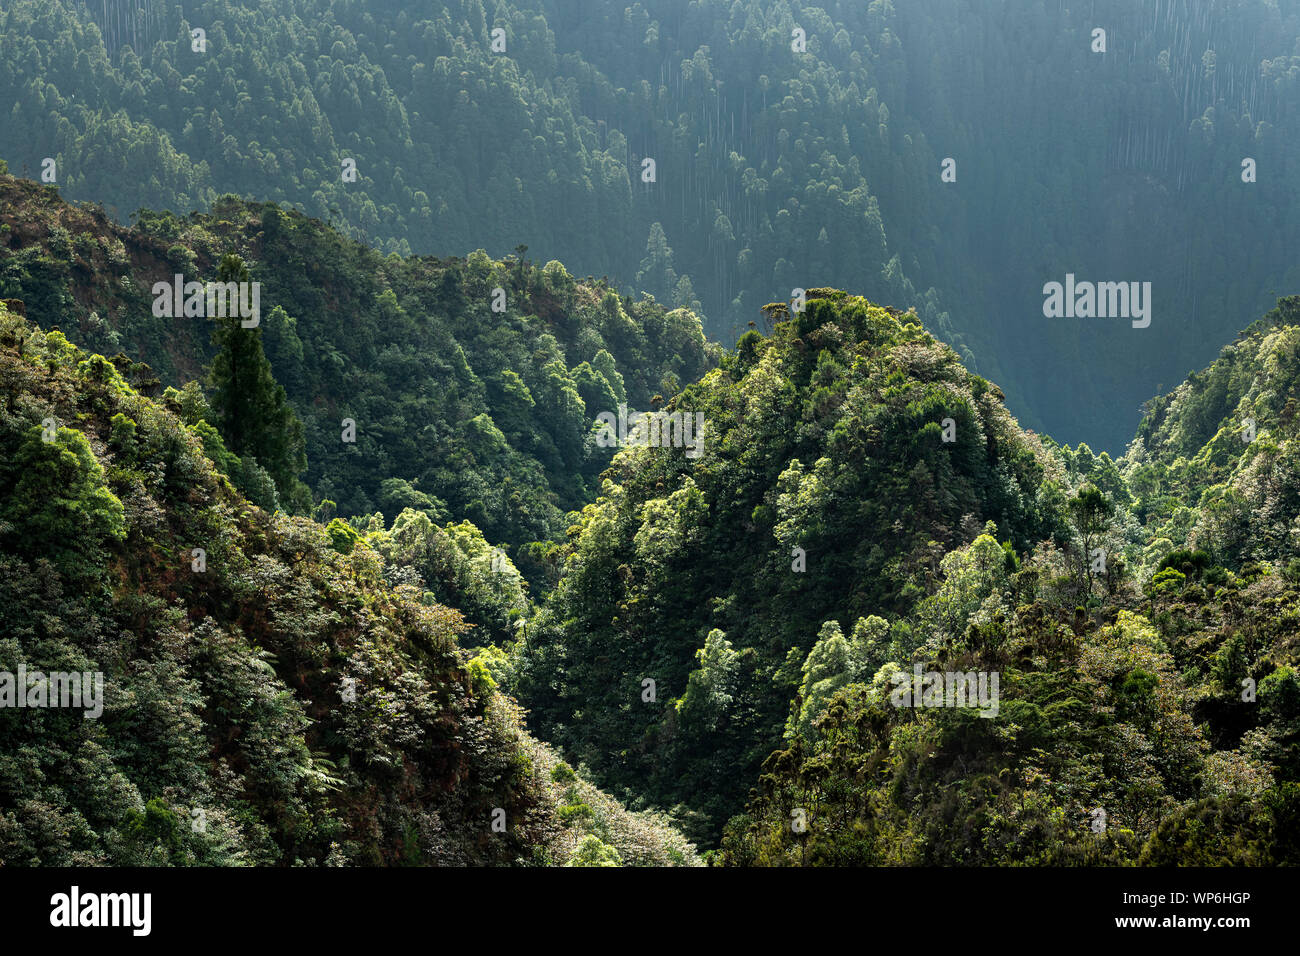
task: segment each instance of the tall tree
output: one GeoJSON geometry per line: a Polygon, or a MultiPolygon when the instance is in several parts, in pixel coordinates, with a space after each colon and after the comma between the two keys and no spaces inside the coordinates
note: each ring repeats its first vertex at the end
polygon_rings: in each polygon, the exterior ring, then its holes
{"type": "MultiPolygon", "coordinates": [[[[287,401],[285,389],[276,382],[263,349],[260,327],[244,328],[237,309],[227,309],[237,314],[213,318],[213,342],[218,350],[211,367],[212,404],[223,439],[230,450],[244,459],[250,458],[272,477],[281,504],[286,510],[304,512],[310,505],[310,492],[298,478],[307,468],[302,424],[287,401]]],[[[249,273],[239,255],[226,254],[218,267],[218,282],[250,282],[249,273]]]]}
{"type": "Polygon", "coordinates": [[[677,290],[678,278],[672,264],[673,254],[661,223],[655,222],[651,225],[646,246],[646,255],[641,261],[636,278],[638,286],[667,302],[677,290]]]}
{"type": "Polygon", "coordinates": [[[1092,568],[1092,555],[1095,547],[1108,526],[1110,518],[1114,511],[1114,505],[1094,486],[1088,483],[1069,501],[1069,509],[1075,527],[1083,543],[1083,561],[1088,597],[1092,596],[1093,579],[1092,568]]]}

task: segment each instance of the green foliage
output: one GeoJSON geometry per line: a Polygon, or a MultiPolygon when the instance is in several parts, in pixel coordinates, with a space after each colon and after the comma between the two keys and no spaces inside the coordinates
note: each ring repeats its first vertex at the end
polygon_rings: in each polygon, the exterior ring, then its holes
{"type": "MultiPolygon", "coordinates": [[[[589,429],[597,414],[616,411],[621,402],[648,409],[666,381],[691,382],[717,361],[695,314],[619,297],[604,281],[576,281],[556,262],[541,270],[523,258],[497,262],[480,251],[464,259],[384,256],[295,211],[223,197],[205,214],[185,219],[143,211],[132,229],[119,229],[101,215],[46,198],[32,183],[0,178],[0,207],[26,210],[37,230],[30,246],[16,251],[0,242],[0,292],[25,298],[31,315],[77,327],[74,339],[94,349],[128,348],[151,363],[135,365],[121,355],[122,378],[144,391],[156,367],[184,419],[203,437],[206,453],[242,492],[266,508],[310,512],[300,474],[316,500],[331,499],[342,516],[382,514],[391,522],[407,507],[429,512],[435,522],[470,520],[492,540],[513,549],[561,538],[565,512],[589,502],[613,451],[593,444],[589,429]],[[209,343],[192,321],[154,317],[150,283],[181,268],[193,280],[212,276],[261,282],[261,322],[247,330],[236,320],[214,320],[209,343]],[[99,250],[82,270],[70,271],[49,245],[50,235],[60,222],[95,237],[99,250]],[[173,263],[157,244],[160,235],[187,253],[186,264],[173,263]],[[212,388],[206,398],[193,379],[210,364],[212,388]],[[506,290],[506,313],[492,312],[492,289],[506,290]],[[342,440],[345,418],[355,423],[355,442],[342,440]],[[97,313],[76,304],[84,294],[95,300],[97,313]]],[[[524,572],[549,585],[550,571],[526,562],[524,572]]]]}
{"type": "Polygon", "coordinates": [[[350,554],[362,536],[351,525],[338,518],[333,518],[327,526],[326,531],[331,540],[331,545],[335,551],[341,554],[350,554]]]}
{"type": "MultiPolygon", "coordinates": [[[[1051,454],[1037,496],[1052,536],[1010,560],[993,527],[937,559],[938,575],[889,628],[889,640],[846,641],[832,619],[809,654],[789,722],[794,733],[764,761],[755,797],[727,825],[715,862],[734,865],[1057,865],[1278,865],[1294,860],[1300,700],[1294,633],[1300,618],[1290,525],[1294,417],[1278,413],[1267,444],[1242,442],[1233,428],[1242,401],[1254,401],[1255,412],[1294,388],[1294,329],[1274,317],[1157,406],[1125,459],[1113,464],[1082,445],[1073,450],[1045,442],[1051,454]],[[891,698],[891,676],[914,662],[931,671],[997,672],[1001,698],[994,716],[947,708],[901,708],[891,698]],[[1223,420],[1205,419],[1197,397],[1230,377],[1242,396],[1215,404],[1223,420]],[[1081,556],[1098,546],[1108,553],[1103,581],[1091,580],[1081,556]],[[809,814],[803,834],[791,829],[792,807],[809,814]],[[1105,833],[1092,832],[1097,808],[1106,812],[1105,833]]],[[[791,503],[798,487],[815,501],[811,477],[796,468],[786,473],[791,503]]]]}
{"type": "Polygon", "coordinates": [[[587,834],[566,864],[567,866],[582,867],[617,867],[622,865],[621,858],[617,851],[592,834],[587,834]]]}
{"type": "Polygon", "coordinates": [[[176,815],[161,798],[156,797],[149,800],[142,813],[133,808],[128,809],[119,829],[131,855],[136,861],[163,864],[178,864],[183,862],[182,847],[179,835],[179,822],[176,815]]]}
{"type": "Polygon", "coordinates": [[[0,858],[29,864],[696,862],[661,812],[633,813],[583,779],[589,773],[636,806],[663,807],[722,864],[1201,864],[1297,863],[1300,773],[1300,297],[1278,305],[1174,391],[1154,399],[1120,459],[1021,431],[989,377],[1003,381],[1023,418],[1117,450],[1154,383],[1212,359],[1208,350],[1269,305],[1260,290],[1293,281],[1295,177],[1277,176],[1266,202],[1216,197],[1243,155],[1286,171],[1299,135],[1295,15],[1271,0],[1240,0],[1228,30],[1105,0],[1094,13],[1134,43],[1093,85],[1074,83],[1091,20],[1058,3],[1030,0],[1015,31],[991,30],[988,6],[954,0],[786,7],[702,0],[580,10],[500,3],[490,13],[509,28],[510,54],[489,54],[477,2],[432,16],[390,4],[200,4],[221,26],[196,72],[186,22],[162,0],[74,5],[17,0],[0,25],[8,122],[28,133],[30,156],[57,155],[68,194],[140,209],[130,230],[0,166],[0,297],[19,297],[48,334],[0,310],[0,666],[103,666],[116,701],[102,722],[0,714],[0,858]],[[1127,269],[1162,290],[1159,315],[1179,315],[1189,335],[1112,335],[1104,326],[1050,323],[1025,336],[1025,266],[1092,277],[1127,269]],[[211,339],[148,308],[152,280],[181,271],[264,282],[268,312],[256,331],[218,322],[211,339]],[[702,413],[707,423],[701,457],[596,445],[593,416],[625,404],[702,413]],[[999,674],[997,713],[896,705],[893,675],[911,668],[999,674]],[[735,340],[759,304],[809,281],[877,286],[913,312],[884,309],[825,285],[762,308],[767,335],[747,332],[721,357],[702,333],[735,340]],[[1127,208],[1126,243],[1043,232],[1085,210],[1127,208]],[[558,260],[538,269],[500,228],[535,237],[572,266],[636,282],[577,280],[558,260]],[[987,190],[935,189],[932,141],[987,190]],[[582,777],[521,731],[513,691],[582,777]],[[513,827],[501,840],[483,838],[485,811],[505,807],[513,827]],[[654,154],[662,183],[639,183],[638,163],[654,154]],[[808,27],[809,51],[791,54],[788,28],[808,27]],[[187,571],[193,547],[206,547],[212,572],[187,571]],[[334,163],[356,158],[359,183],[343,184],[334,163]],[[188,827],[189,808],[212,810],[206,831],[188,827]]]}
{"type": "MultiPolygon", "coordinates": [[[[397,516],[389,530],[370,533],[367,541],[385,558],[388,579],[429,590],[437,601],[460,609],[473,629],[465,638],[467,645],[485,645],[503,648],[516,640],[516,630],[530,609],[526,581],[504,550],[492,546],[477,527],[468,521],[437,526],[431,517],[432,511],[407,509],[397,516]]],[[[505,679],[510,667],[503,657],[488,656],[495,679],[505,679]]]]}
{"type": "MultiPolygon", "coordinates": [[[[943,552],[993,520],[1016,548],[1028,551],[1060,518],[1038,511],[1036,496],[1048,455],[1020,433],[992,390],[965,372],[952,352],[886,310],[832,290],[812,290],[802,331],[783,323],[747,366],[734,361],[682,390],[667,407],[704,413],[707,440],[699,458],[687,458],[681,449],[626,449],[614,458],[600,497],[575,517],[561,560],[564,573],[516,648],[515,687],[543,735],[552,738],[608,787],[634,791],[690,820],[691,837],[713,843],[727,818],[740,810],[761,764],[786,732],[809,735],[827,698],[850,681],[871,679],[894,648],[889,619],[914,610],[943,552]],[[923,418],[937,423],[950,411],[963,420],[955,446],[921,434],[923,418]],[[850,642],[834,636],[841,623],[858,621],[850,642]],[[796,546],[806,552],[807,571],[791,570],[796,546]],[[657,700],[643,699],[646,678],[656,681],[657,700]],[[840,644],[861,648],[851,667],[840,644]]],[[[1006,551],[990,536],[973,551],[969,572],[945,566],[955,580],[933,606],[935,620],[962,622],[1006,582],[1006,551]]]]}
{"type": "MultiPolygon", "coordinates": [[[[260,468],[274,481],[276,496],[291,512],[302,513],[309,504],[309,491],[298,479],[306,467],[302,424],[288,404],[284,388],[276,383],[262,348],[260,327],[244,328],[237,309],[230,316],[213,318],[212,340],[218,351],[211,365],[212,409],[226,447],[245,463],[236,484],[254,500],[269,498],[264,490],[260,496],[253,489],[259,487],[255,476],[260,468]]],[[[248,270],[236,255],[225,255],[220,262],[216,282],[250,282],[248,270]]]]}
{"type": "Polygon", "coordinates": [[[93,573],[102,558],[104,544],[126,538],[123,503],[107,486],[105,472],[82,432],[50,423],[52,440],[46,442],[47,428],[39,424],[24,427],[20,419],[5,418],[0,438],[0,534],[13,551],[29,556],[48,555],[71,578],[93,573]]]}
{"type": "Polygon", "coordinates": [[[1152,588],[1159,592],[1168,591],[1176,592],[1182,590],[1186,579],[1186,575],[1174,568],[1166,568],[1153,576],[1150,583],[1152,588]]]}
{"type": "MultiPolygon", "coordinates": [[[[1213,348],[1270,306],[1266,291],[1295,283],[1288,215],[1298,196],[1287,165],[1300,136],[1295,86],[1297,21],[1287,4],[1244,0],[1204,18],[1180,10],[1155,18],[1128,0],[1102,0],[1094,15],[1047,0],[1028,0],[1008,31],[997,7],[955,0],[797,5],[697,0],[686,18],[670,0],[583,10],[561,4],[454,4],[413,10],[398,3],[253,5],[102,2],[16,0],[7,7],[0,84],[11,128],[25,132],[8,158],[17,172],[58,157],[61,192],[137,216],[171,266],[190,270],[192,221],[153,210],[201,208],[230,192],[268,197],[400,255],[482,249],[503,258],[524,235],[582,274],[618,276],[666,304],[707,311],[711,335],[732,343],[764,303],[808,282],[878,289],[1007,388],[1023,421],[1118,451],[1131,435],[1135,409],[1156,387],[1213,358],[1213,348]],[[1039,279],[1147,276],[1186,335],[1130,335],[1100,323],[1044,323],[1027,337],[1024,318],[1042,308],[1027,268],[1039,279]],[[1092,27],[1101,20],[1133,46],[1082,85],[1092,27]],[[1093,233],[1055,228],[1115,204],[1118,195],[1131,209],[1124,232],[1099,243],[1093,233]],[[1219,201],[1249,155],[1275,191],[1240,189],[1237,203],[1219,201]],[[200,61],[189,45],[191,24],[221,22],[200,61]],[[989,188],[939,185],[941,162],[957,158],[959,181],[989,188]],[[497,55],[486,41],[492,23],[507,29],[509,50],[497,55]],[[1168,255],[1169,235],[1192,237],[1183,257],[1168,255]],[[808,52],[791,52],[793,25],[807,30],[808,52]],[[656,159],[656,183],[642,183],[640,161],[656,159]],[[356,160],[358,181],[342,181],[340,160],[356,160]]],[[[21,289],[0,288],[33,304],[58,290],[30,269],[21,289]]],[[[305,405],[268,339],[268,352],[311,436],[305,405]]],[[[272,248],[295,226],[278,214],[260,228],[272,248]]],[[[84,226],[67,223],[59,244],[80,260],[84,226]]],[[[565,271],[549,270],[546,296],[566,294],[565,271]]],[[[286,312],[314,328],[318,313],[295,302],[286,312]]],[[[375,340],[401,354],[409,343],[397,334],[375,340]]],[[[414,323],[432,311],[401,304],[414,323]]],[[[520,255],[507,276],[527,273],[520,255]]]]}
{"type": "Polygon", "coordinates": [[[519,710],[494,689],[505,655],[494,648],[471,660],[457,645],[465,620],[446,605],[421,602],[415,587],[385,580],[382,559],[359,531],[335,519],[330,527],[252,507],[205,457],[198,432],[207,411],[196,389],[169,392],[163,407],[103,372],[105,366],[56,335],[43,335],[0,305],[0,673],[70,671],[103,675],[102,713],[67,708],[0,709],[0,859],[11,865],[111,866],[469,865],[568,862],[586,827],[598,838],[579,854],[584,862],[694,863],[694,850],[661,817],[630,812],[571,772],[565,779],[582,797],[564,804],[551,793],[550,764],[533,769],[542,746],[523,732],[519,710]],[[504,808],[512,824],[507,834],[488,836],[493,809],[504,808]],[[195,547],[205,549],[205,566],[192,561],[195,547]]]}

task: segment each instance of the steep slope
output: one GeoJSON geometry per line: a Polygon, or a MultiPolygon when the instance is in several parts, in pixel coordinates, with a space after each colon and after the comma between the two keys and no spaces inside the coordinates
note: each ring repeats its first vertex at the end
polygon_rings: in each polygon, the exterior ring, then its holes
{"type": "Polygon", "coordinates": [[[1154,399],[1124,460],[1126,481],[1136,497],[1135,512],[1143,526],[1147,561],[1157,562],[1177,547],[1206,550],[1217,563],[1237,570],[1249,561],[1284,562],[1300,557],[1300,347],[1300,296],[1280,298],[1277,307],[1244,331],[1235,343],[1225,346],[1219,359],[1168,394],[1154,399]]]}
{"type": "Polygon", "coordinates": [[[1008,561],[1046,537],[1071,534],[1054,504],[1062,493],[1050,473],[1064,469],[1037,441],[1019,430],[994,386],[963,368],[952,350],[931,338],[911,317],[833,290],[811,290],[805,311],[791,315],[781,303],[768,308],[777,321],[773,338],[750,333],[720,367],[681,393],[668,408],[702,419],[702,447],[625,447],[613,461],[598,501],[582,510],[564,554],[564,576],[516,649],[515,685],[539,733],[591,768],[602,785],[678,811],[698,840],[715,840],[724,821],[739,809],[762,761],[780,741],[801,665],[828,619],[856,632],[890,626],[881,616],[897,619],[891,638],[908,650],[926,637],[899,620],[929,588],[944,553],[994,520],[1007,542],[1008,561]]]}
{"type": "Polygon", "coordinates": [[[590,443],[590,420],[623,402],[642,409],[698,377],[715,362],[693,312],[622,299],[602,282],[576,282],[557,261],[538,269],[519,257],[500,263],[477,251],[466,259],[388,258],[298,214],[226,197],[209,213],[180,217],[142,212],[134,228],[117,228],[98,207],[68,206],[51,188],[8,177],[0,163],[0,297],[21,298],[34,322],[60,326],[72,340],[109,355],[123,349],[149,365],[162,384],[179,386],[200,376],[212,353],[208,320],[154,315],[154,283],[213,279],[223,254],[238,253],[261,288],[261,334],[267,355],[304,427],[309,468],[306,479],[318,499],[336,503],[320,515],[363,516],[382,511],[389,522],[407,506],[427,511],[439,522],[471,520],[493,543],[509,546],[522,570],[536,581],[544,578],[540,548],[521,554],[523,545],[559,536],[565,512],[590,500],[610,453],[590,443]],[[345,441],[346,418],[355,423],[355,442],[345,441]]]}
{"type": "Polygon", "coordinates": [[[1300,562],[1296,556],[1296,388],[1300,367],[1300,301],[1289,297],[1232,343],[1212,366],[1152,403],[1127,456],[1117,465],[1083,447],[1059,449],[1066,483],[1078,489],[1069,510],[1083,541],[1073,549],[1048,541],[1011,564],[988,532],[945,557],[937,584],[900,626],[925,638],[918,646],[845,638],[829,624],[805,662],[797,722],[768,760],[747,812],[731,821],[719,859],[730,864],[925,864],[1296,865],[1300,842],[1300,562]],[[894,697],[897,672],[911,680],[914,671],[999,676],[994,712],[944,706],[909,706],[894,697]]]}
{"type": "Polygon", "coordinates": [[[462,615],[393,580],[395,571],[363,535],[344,548],[310,519],[267,513],[238,496],[203,452],[215,442],[178,418],[180,393],[169,389],[161,405],[141,395],[121,376],[140,369],[76,349],[60,331],[43,332],[11,311],[12,303],[0,305],[0,694],[8,695],[0,712],[0,862],[7,864],[324,864],[693,863],[694,849],[656,817],[632,814],[579,779],[545,747],[522,733],[515,705],[496,692],[489,671],[457,648],[462,615]],[[102,675],[102,689],[82,708],[34,705],[53,702],[22,687],[28,707],[14,707],[14,675],[52,675],[57,671],[102,675]]]}
{"type": "Polygon", "coordinates": [[[17,1],[0,21],[0,37],[14,52],[0,67],[0,87],[15,127],[31,131],[25,150],[4,156],[17,168],[40,169],[44,157],[55,158],[73,197],[102,199],[128,216],[136,207],[200,209],[228,190],[287,203],[320,218],[335,216],[350,232],[390,251],[445,254],[481,247],[500,257],[522,241],[584,272],[620,277],[622,291],[646,289],[664,302],[690,307],[703,300],[716,336],[733,341],[758,306],[799,273],[845,283],[867,271],[874,290],[919,304],[929,321],[943,320],[933,294],[915,297],[908,276],[914,267],[889,247],[876,196],[907,187],[915,193],[927,173],[893,161],[889,152],[903,143],[903,120],[888,121],[905,70],[888,9],[868,13],[862,4],[780,5],[697,2],[688,12],[661,1],[587,10],[564,2],[452,0],[417,10],[391,0],[345,3],[305,0],[252,6],[200,0],[180,10],[161,0],[17,1]],[[801,21],[809,35],[807,52],[793,53],[790,32],[801,21]],[[645,158],[656,164],[652,181],[643,181],[645,158]]]}
{"type": "Polygon", "coordinates": [[[1142,401],[1213,358],[1213,349],[1300,279],[1288,250],[1296,245],[1300,8],[1291,0],[1133,0],[893,3],[889,0],[657,0],[593,5],[557,0],[444,0],[415,9],[395,0],[237,4],[224,0],[12,0],[0,14],[0,88],[12,167],[36,177],[54,160],[56,180],[73,198],[101,200],[123,220],[139,208],[204,209],[227,191],[293,205],[389,252],[455,254],[481,247],[500,258],[521,242],[583,274],[615,276],[620,295],[642,291],[708,316],[711,336],[731,345],[762,304],[800,285],[836,285],[917,310],[924,325],[959,351],[968,367],[1000,383],[1023,423],[1116,454],[1132,435],[1142,401]],[[1041,287],[1070,273],[1089,281],[1151,281],[1154,324],[1137,332],[1121,320],[1045,320],[1041,287]]]}
{"type": "MultiPolygon", "coordinates": [[[[1279,573],[1217,574],[1166,572],[1144,592],[1085,616],[1051,582],[1061,565],[1049,551],[1024,562],[1022,570],[979,586],[971,573],[944,600],[972,607],[910,655],[851,644],[835,659],[832,640],[808,668],[830,691],[813,698],[811,729],[769,756],[747,811],[731,822],[719,860],[732,865],[1076,865],[1295,865],[1300,844],[1300,684],[1296,671],[1300,576],[1279,573]],[[922,673],[999,675],[994,717],[968,707],[899,706],[894,696],[901,680],[910,688],[916,664],[922,673]]],[[[980,552],[997,552],[990,539],[976,539],[952,570],[977,566],[980,552]]]]}

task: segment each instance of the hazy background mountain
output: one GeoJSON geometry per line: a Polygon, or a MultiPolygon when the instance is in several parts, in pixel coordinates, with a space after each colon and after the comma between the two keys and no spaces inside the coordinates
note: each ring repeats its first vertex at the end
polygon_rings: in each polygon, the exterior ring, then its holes
{"type": "Polygon", "coordinates": [[[447,2],[416,12],[389,0],[188,3],[183,10],[162,0],[15,1],[0,16],[0,95],[14,104],[3,119],[5,156],[16,173],[54,157],[60,185],[70,197],[100,200],[123,219],[141,206],[187,211],[226,193],[288,202],[391,250],[452,255],[481,247],[498,257],[525,243],[539,260],[560,259],[575,274],[609,275],[618,288],[702,311],[709,336],[732,343],[767,301],[787,299],[795,285],[835,285],[918,311],[928,327],[1003,388],[1024,425],[1120,453],[1149,397],[1200,365],[1300,276],[1295,263],[1300,29],[1295,0],[1106,0],[1071,8],[1053,0],[791,3],[651,0],[622,6],[564,2],[447,2]],[[1153,282],[1153,324],[1137,331],[1120,319],[1044,319],[1041,287],[1070,271],[1082,279],[1153,282]],[[1258,182],[1241,182],[1243,157],[1257,161],[1258,182]],[[956,160],[957,182],[940,182],[940,161],[956,160]],[[1095,27],[1106,29],[1107,53],[1091,52],[1095,27]],[[190,29],[205,30],[206,53],[192,52],[190,29]],[[656,160],[656,182],[641,182],[643,157],[656,160]],[[356,160],[357,182],[341,181],[342,159],[356,160]],[[791,51],[793,28],[806,32],[807,52],[791,51]],[[490,30],[503,29],[507,51],[494,54],[490,30]]]}

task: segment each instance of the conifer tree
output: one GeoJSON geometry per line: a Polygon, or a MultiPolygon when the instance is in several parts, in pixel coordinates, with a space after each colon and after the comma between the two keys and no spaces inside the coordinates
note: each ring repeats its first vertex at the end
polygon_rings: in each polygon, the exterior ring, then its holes
{"type": "MultiPolygon", "coordinates": [[[[228,448],[243,459],[251,458],[272,477],[281,505],[288,511],[301,512],[311,505],[308,489],[298,478],[307,468],[302,424],[287,401],[285,389],[276,382],[263,349],[260,327],[244,328],[239,315],[214,318],[212,341],[218,350],[211,367],[212,405],[221,434],[228,448]]],[[[239,256],[229,253],[222,258],[217,274],[220,282],[249,282],[249,272],[239,256]]]]}

